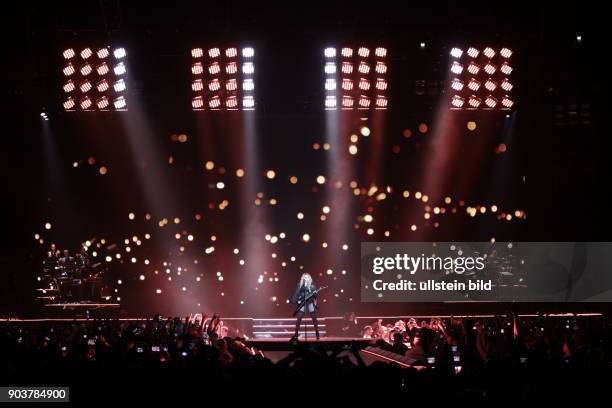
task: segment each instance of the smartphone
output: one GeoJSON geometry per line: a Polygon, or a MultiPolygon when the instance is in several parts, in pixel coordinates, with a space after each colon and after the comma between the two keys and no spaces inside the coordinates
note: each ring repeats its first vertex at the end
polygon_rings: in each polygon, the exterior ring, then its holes
{"type": "Polygon", "coordinates": [[[457,352],[457,346],[451,346],[452,353],[453,352],[457,352]]]}
{"type": "Polygon", "coordinates": [[[89,339],[87,343],[90,346],[95,345],[96,342],[95,339],[89,339]]]}
{"type": "Polygon", "coordinates": [[[520,357],[520,363],[523,364],[527,363],[528,360],[527,357],[520,357]]]}
{"type": "Polygon", "coordinates": [[[453,356],[453,361],[455,362],[459,362],[460,360],[460,356],[453,356]]]}
{"type": "Polygon", "coordinates": [[[430,364],[435,364],[435,357],[428,357],[427,359],[427,363],[430,364]]]}
{"type": "Polygon", "coordinates": [[[138,347],[137,350],[138,353],[142,353],[143,352],[143,348],[142,347],[138,347]]]}
{"type": "Polygon", "coordinates": [[[158,346],[152,346],[152,352],[158,352],[160,351],[160,347],[158,346]]]}
{"type": "Polygon", "coordinates": [[[455,366],[454,369],[455,374],[457,374],[461,373],[462,369],[462,366],[455,366]]]}

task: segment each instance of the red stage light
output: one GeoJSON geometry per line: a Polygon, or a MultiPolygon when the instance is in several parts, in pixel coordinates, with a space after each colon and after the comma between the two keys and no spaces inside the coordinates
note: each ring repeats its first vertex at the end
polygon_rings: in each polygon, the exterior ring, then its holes
{"type": "Polygon", "coordinates": [[[502,57],[507,59],[511,57],[512,53],[512,51],[508,48],[505,47],[500,50],[500,54],[502,57]]]}
{"type": "Polygon", "coordinates": [[[89,109],[92,105],[92,103],[91,99],[87,96],[85,98],[80,101],[80,105],[81,109],[85,110],[89,109]]]}
{"type": "Polygon", "coordinates": [[[342,65],[342,73],[347,74],[351,74],[353,71],[353,64],[348,62],[343,62],[342,65]]]}
{"type": "Polygon", "coordinates": [[[68,98],[68,99],[64,101],[63,106],[65,110],[71,110],[75,107],[75,103],[73,98],[71,97],[68,98]]]}
{"type": "Polygon", "coordinates": [[[488,75],[492,75],[496,72],[497,68],[493,64],[489,63],[487,63],[484,68],[484,70],[488,75]]]}
{"type": "Polygon", "coordinates": [[[464,98],[461,97],[457,95],[454,95],[451,102],[452,106],[456,108],[461,108],[464,106],[465,102],[464,98]]]}
{"type": "Polygon", "coordinates": [[[233,47],[226,49],[225,53],[227,58],[235,58],[237,55],[237,49],[233,47]]]}
{"type": "Polygon", "coordinates": [[[238,87],[237,84],[237,82],[235,78],[232,78],[226,81],[226,90],[229,91],[236,91],[238,87]]]}
{"type": "Polygon", "coordinates": [[[71,92],[75,89],[75,85],[73,81],[72,80],[68,80],[63,86],[63,90],[67,93],[71,92]]]}
{"type": "Polygon", "coordinates": [[[192,74],[197,75],[199,75],[203,73],[203,68],[202,63],[198,62],[193,64],[192,65],[191,70],[192,74]]]}
{"type": "Polygon", "coordinates": [[[62,71],[65,76],[69,76],[75,73],[75,69],[73,65],[71,63],[64,67],[62,71]]]}
{"type": "Polygon", "coordinates": [[[488,91],[492,92],[493,91],[497,88],[497,83],[493,80],[489,78],[490,79],[487,79],[485,83],[485,87],[488,91]]]}
{"type": "Polygon", "coordinates": [[[341,53],[342,57],[347,58],[351,58],[353,54],[353,48],[343,47],[341,51],[341,53]]]}
{"type": "Polygon", "coordinates": [[[510,91],[513,89],[513,85],[508,79],[504,79],[501,84],[501,88],[504,90],[509,92],[510,91]]]}
{"type": "Polygon", "coordinates": [[[81,67],[80,71],[81,75],[85,76],[89,75],[92,71],[92,67],[88,64],[87,64],[82,67],[81,67]]]}
{"type": "Polygon", "coordinates": [[[236,62],[230,62],[230,63],[226,65],[226,73],[232,75],[236,74],[237,72],[238,71],[236,62]]]}
{"type": "Polygon", "coordinates": [[[107,80],[105,79],[103,79],[103,80],[97,83],[96,87],[99,93],[100,92],[104,92],[108,90],[109,88],[109,84],[107,80]]]}
{"type": "Polygon", "coordinates": [[[368,48],[364,47],[360,47],[358,50],[358,55],[363,58],[367,58],[369,56],[370,52],[370,51],[368,48]]]}
{"type": "Polygon", "coordinates": [[[473,47],[469,47],[467,53],[468,56],[472,58],[477,58],[480,52],[479,51],[479,50],[473,47]]]}
{"type": "Polygon", "coordinates": [[[507,95],[503,97],[501,103],[504,108],[508,108],[508,109],[512,107],[514,103],[509,97],[507,95]]]}
{"type": "Polygon", "coordinates": [[[480,70],[480,66],[475,63],[472,60],[469,65],[467,69],[469,73],[473,75],[477,75],[478,74],[480,70]]]}
{"type": "Polygon", "coordinates": [[[473,91],[478,91],[481,85],[481,82],[473,78],[469,80],[468,87],[468,88],[473,91]]]}
{"type": "Polygon", "coordinates": [[[375,49],[375,53],[376,57],[381,58],[382,58],[386,57],[387,53],[387,49],[383,47],[378,47],[375,49]]]}
{"type": "Polygon", "coordinates": [[[202,96],[197,96],[192,99],[192,107],[195,109],[202,109],[204,105],[204,104],[202,96]]]}
{"type": "Polygon", "coordinates": [[[210,108],[213,109],[219,109],[221,105],[221,102],[219,96],[213,96],[209,101],[208,103],[210,108]]]}
{"type": "Polygon", "coordinates": [[[105,96],[103,96],[103,97],[97,100],[96,103],[98,109],[103,110],[108,108],[109,104],[108,98],[105,96]]]}
{"type": "Polygon", "coordinates": [[[215,47],[208,50],[208,54],[210,58],[216,58],[220,56],[220,49],[215,47]]]}
{"type": "Polygon", "coordinates": [[[108,66],[105,62],[96,67],[96,71],[100,76],[108,74],[109,70],[109,68],[108,66]]]}
{"type": "Polygon", "coordinates": [[[371,85],[369,80],[362,78],[361,77],[359,84],[359,89],[362,90],[369,90],[371,85]]]}
{"type": "Polygon", "coordinates": [[[455,61],[452,65],[451,68],[451,72],[455,74],[460,75],[463,71],[463,65],[455,61]]]}
{"type": "Polygon", "coordinates": [[[192,89],[194,92],[198,92],[203,90],[204,87],[202,79],[197,79],[192,82],[192,89]]]}
{"type": "Polygon", "coordinates": [[[369,108],[371,103],[371,99],[365,96],[361,96],[359,99],[359,107],[362,108],[369,108]]]}
{"type": "Polygon", "coordinates": [[[347,79],[345,77],[342,81],[342,89],[345,90],[349,91],[353,90],[353,82],[351,79],[347,79]]]}
{"type": "Polygon", "coordinates": [[[82,93],[86,93],[90,91],[92,89],[92,85],[90,81],[86,80],[80,84],[79,89],[80,89],[82,93]]]}
{"type": "Polygon", "coordinates": [[[474,95],[473,95],[469,97],[468,101],[468,105],[473,108],[478,108],[481,104],[482,100],[474,95]]]}
{"type": "Polygon", "coordinates": [[[90,48],[86,48],[82,50],[80,54],[81,58],[85,60],[92,56],[93,54],[92,50],[90,48]]]}
{"type": "Polygon", "coordinates": [[[380,62],[380,61],[376,63],[375,71],[379,74],[386,74],[387,70],[387,66],[384,62],[380,62]]]}
{"type": "Polygon", "coordinates": [[[221,84],[219,80],[220,79],[214,78],[216,79],[211,80],[208,85],[208,89],[213,92],[219,91],[221,88],[221,84]]]}
{"type": "Polygon", "coordinates": [[[376,89],[379,90],[386,90],[388,86],[388,83],[383,79],[379,78],[376,82],[376,89]]]}
{"type": "Polygon", "coordinates": [[[66,49],[65,49],[62,54],[65,59],[69,59],[74,57],[76,55],[74,49],[70,48],[66,49]]]}
{"type": "Polygon", "coordinates": [[[367,63],[363,61],[361,62],[360,62],[358,70],[361,74],[368,74],[370,70],[370,65],[367,63]]]}
{"type": "Polygon", "coordinates": [[[500,70],[501,72],[506,75],[510,75],[512,73],[513,69],[507,62],[505,62],[501,65],[500,70]]]}
{"type": "Polygon", "coordinates": [[[388,101],[386,97],[382,96],[378,96],[376,100],[376,107],[379,108],[386,108],[388,104],[388,101]]]}
{"type": "Polygon", "coordinates": [[[450,53],[452,57],[456,58],[460,58],[462,56],[463,52],[463,50],[459,48],[455,47],[453,47],[450,53]]]}
{"type": "Polygon", "coordinates": [[[213,62],[215,63],[210,64],[208,68],[208,70],[211,75],[215,75],[220,73],[221,69],[220,66],[218,62],[213,62]]]}
{"type": "Polygon", "coordinates": [[[104,59],[108,57],[110,53],[109,52],[108,48],[102,48],[97,51],[97,55],[99,59],[104,59]]]}
{"type": "Polygon", "coordinates": [[[457,91],[462,91],[464,87],[464,82],[456,78],[452,79],[451,88],[457,91]]]}
{"type": "Polygon", "coordinates": [[[203,52],[202,48],[193,48],[191,51],[191,56],[194,58],[202,58],[203,56],[203,52]]]}
{"type": "Polygon", "coordinates": [[[486,47],[483,51],[483,53],[486,57],[490,59],[494,57],[495,55],[495,51],[490,47],[486,47]]]}
{"type": "Polygon", "coordinates": [[[238,102],[236,96],[231,96],[227,98],[226,103],[226,107],[229,109],[236,109],[238,106],[238,102]]]}
{"type": "Polygon", "coordinates": [[[353,108],[354,106],[354,98],[350,96],[343,96],[342,101],[342,107],[345,108],[353,108]]]}
{"type": "Polygon", "coordinates": [[[488,108],[492,108],[491,109],[496,107],[498,103],[497,99],[492,96],[488,96],[485,100],[485,104],[488,108]]]}

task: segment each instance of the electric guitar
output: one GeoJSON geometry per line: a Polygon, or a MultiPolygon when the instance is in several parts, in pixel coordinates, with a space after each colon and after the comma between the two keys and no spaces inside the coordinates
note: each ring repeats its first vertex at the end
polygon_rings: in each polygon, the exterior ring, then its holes
{"type": "Polygon", "coordinates": [[[296,316],[300,309],[306,305],[310,299],[311,299],[321,291],[329,287],[327,286],[322,286],[320,287],[314,291],[303,300],[299,303],[293,315],[294,316],[296,316]]]}

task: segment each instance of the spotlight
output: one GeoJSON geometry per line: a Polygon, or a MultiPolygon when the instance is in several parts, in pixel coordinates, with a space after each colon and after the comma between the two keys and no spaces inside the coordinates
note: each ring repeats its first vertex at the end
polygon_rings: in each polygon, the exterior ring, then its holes
{"type": "Polygon", "coordinates": [[[93,54],[92,50],[89,48],[84,48],[80,53],[81,58],[85,60],[92,56],[93,54]]]}
{"type": "Polygon", "coordinates": [[[457,91],[459,91],[463,90],[464,86],[464,82],[456,78],[452,79],[451,88],[457,91]]]}
{"type": "Polygon", "coordinates": [[[127,105],[125,98],[122,96],[120,96],[114,100],[114,108],[118,110],[125,109],[127,105]]]}
{"type": "Polygon", "coordinates": [[[245,91],[253,91],[254,89],[254,83],[253,79],[246,79],[243,81],[243,85],[242,89],[245,91]]]}
{"type": "Polygon", "coordinates": [[[342,81],[342,89],[348,91],[353,90],[353,81],[350,79],[344,78],[342,81]]]}
{"type": "Polygon", "coordinates": [[[486,97],[485,101],[485,105],[489,108],[491,108],[491,109],[496,107],[498,103],[497,99],[490,95],[486,97]]]}
{"type": "Polygon", "coordinates": [[[87,80],[86,80],[80,84],[79,88],[83,94],[84,93],[88,92],[91,90],[92,86],[91,82],[87,80]]]}
{"type": "Polygon", "coordinates": [[[81,75],[85,76],[89,75],[92,71],[92,69],[91,65],[87,64],[82,67],[81,67],[80,71],[81,75]]]}
{"type": "Polygon", "coordinates": [[[242,66],[242,70],[243,74],[254,74],[254,64],[251,62],[244,62],[242,66]]]}
{"type": "Polygon", "coordinates": [[[124,80],[123,79],[119,79],[119,80],[115,82],[114,87],[115,92],[121,92],[125,90],[126,89],[126,85],[124,80]]]}
{"type": "Polygon", "coordinates": [[[456,108],[461,108],[464,106],[465,102],[464,98],[461,97],[457,95],[454,95],[451,102],[452,106],[456,108]]]}
{"type": "Polygon", "coordinates": [[[469,47],[467,51],[467,55],[472,58],[477,58],[480,52],[479,51],[479,50],[473,47],[469,47]]]}
{"type": "Polygon", "coordinates": [[[235,78],[230,78],[232,79],[227,80],[225,86],[227,91],[228,91],[232,92],[237,90],[238,86],[237,87],[237,82],[235,78]]]}
{"type": "Polygon", "coordinates": [[[203,56],[203,52],[202,48],[193,48],[191,51],[191,56],[194,58],[202,58],[203,56]]]}
{"type": "Polygon", "coordinates": [[[332,47],[326,47],[324,51],[324,56],[327,58],[334,58],[336,55],[336,49],[332,47]]]}
{"type": "Polygon", "coordinates": [[[192,99],[192,107],[195,109],[202,109],[204,105],[204,104],[202,96],[197,96],[192,99]]]}
{"type": "Polygon", "coordinates": [[[325,80],[325,88],[326,90],[331,91],[336,90],[336,80],[332,78],[333,79],[329,79],[329,78],[325,80]]]}
{"type": "Polygon", "coordinates": [[[513,85],[508,79],[504,79],[501,84],[501,88],[504,90],[509,92],[510,91],[513,89],[513,85]]]}
{"type": "Polygon", "coordinates": [[[507,59],[511,57],[512,53],[512,51],[508,48],[505,47],[500,50],[500,54],[502,57],[507,59]]]}
{"type": "Polygon", "coordinates": [[[214,62],[208,66],[208,70],[211,75],[215,75],[220,73],[221,69],[219,63],[215,61],[216,62],[214,62]]]}
{"type": "Polygon", "coordinates": [[[351,58],[353,55],[353,48],[343,47],[341,51],[341,53],[342,57],[347,58],[351,58]]]}
{"type": "Polygon", "coordinates": [[[216,58],[220,56],[220,49],[215,47],[208,50],[208,54],[210,58],[216,58]]]}
{"type": "Polygon", "coordinates": [[[376,100],[376,107],[380,109],[385,109],[387,106],[388,105],[388,101],[386,97],[382,96],[378,96],[376,100]]]}
{"type": "Polygon", "coordinates": [[[213,96],[209,101],[208,103],[210,108],[214,110],[219,108],[221,106],[221,102],[219,96],[213,96]]]}
{"type": "Polygon", "coordinates": [[[487,63],[484,68],[484,70],[488,75],[492,75],[496,72],[497,68],[493,64],[489,63],[487,63]]]}
{"type": "Polygon", "coordinates": [[[96,106],[97,104],[98,109],[103,110],[107,109],[109,105],[108,97],[104,96],[102,97],[96,101],[96,106]]]}
{"type": "Polygon", "coordinates": [[[369,80],[362,78],[361,78],[359,82],[359,89],[365,91],[369,90],[371,85],[369,80]]]}
{"type": "Polygon", "coordinates": [[[358,70],[361,74],[368,74],[370,70],[370,65],[367,63],[362,61],[359,65],[358,70]]]}
{"type": "Polygon", "coordinates": [[[96,88],[98,91],[99,92],[104,92],[108,90],[109,88],[108,80],[104,79],[103,80],[97,83],[96,88]]]}
{"type": "Polygon", "coordinates": [[[377,62],[376,65],[375,69],[376,73],[381,74],[386,74],[387,70],[387,65],[383,62],[377,62]]]}
{"type": "Polygon", "coordinates": [[[453,47],[450,53],[453,58],[461,58],[462,54],[463,54],[463,50],[459,48],[455,47],[453,47]]]}
{"type": "Polygon", "coordinates": [[[68,99],[64,101],[63,106],[65,110],[71,110],[75,107],[75,103],[73,98],[71,97],[68,98],[68,99]]]}
{"type": "Polygon", "coordinates": [[[327,109],[331,109],[336,108],[337,104],[337,100],[335,96],[326,96],[325,102],[325,106],[327,109]]]}
{"type": "Polygon", "coordinates": [[[231,96],[226,99],[226,107],[231,110],[233,110],[237,108],[238,106],[238,102],[236,96],[231,96]]]}
{"type": "Polygon", "coordinates": [[[358,55],[363,58],[367,58],[369,56],[370,52],[370,51],[368,48],[364,47],[360,47],[358,50],[358,55]]]}
{"type": "Polygon", "coordinates": [[[194,92],[198,92],[203,90],[203,88],[204,88],[202,79],[197,79],[192,82],[192,89],[194,92]]]}
{"type": "Polygon", "coordinates": [[[369,108],[371,103],[370,98],[367,98],[369,97],[361,95],[359,99],[359,108],[369,108]]]}
{"type": "Polygon", "coordinates": [[[74,82],[72,80],[68,80],[63,86],[63,90],[67,93],[72,92],[75,88],[74,82]]]}
{"type": "Polygon", "coordinates": [[[226,65],[226,73],[232,75],[236,74],[238,69],[237,70],[237,66],[236,62],[233,61],[226,65]]]}
{"type": "Polygon", "coordinates": [[[247,110],[253,110],[255,105],[254,98],[252,95],[248,95],[243,98],[243,108],[247,110]]]}
{"type": "Polygon", "coordinates": [[[120,48],[116,48],[113,52],[115,59],[121,59],[127,56],[125,48],[121,47],[120,48]]]}
{"type": "Polygon", "coordinates": [[[109,52],[108,48],[104,47],[106,48],[102,48],[97,51],[97,57],[100,59],[104,59],[108,57],[109,56],[109,52]]]}
{"type": "MultiPolygon", "coordinates": [[[[325,66],[324,70],[326,74],[332,74],[336,73],[336,64],[332,62],[329,62],[325,64],[325,66]]],[[[344,64],[343,65],[344,67],[344,64]]]]}
{"type": "Polygon", "coordinates": [[[250,58],[254,57],[254,48],[250,47],[246,47],[242,49],[242,56],[245,58],[250,58]]]}
{"type": "Polygon", "coordinates": [[[468,101],[468,105],[472,108],[476,108],[480,107],[482,101],[481,100],[481,99],[474,95],[473,95],[469,97],[468,101]]]}
{"type": "Polygon", "coordinates": [[[203,73],[203,68],[202,63],[198,62],[193,64],[192,63],[191,71],[193,75],[199,75],[203,73]]]}
{"type": "Polygon", "coordinates": [[[121,62],[114,67],[114,71],[115,75],[122,75],[126,73],[126,68],[123,62],[121,62]]]}
{"type": "Polygon", "coordinates": [[[87,96],[85,98],[81,100],[79,104],[81,108],[81,109],[86,110],[90,108],[92,104],[92,103],[91,99],[87,96]]]}
{"type": "Polygon", "coordinates": [[[510,75],[512,73],[513,69],[507,62],[505,62],[501,65],[500,70],[501,72],[506,75],[510,75]]]}
{"type": "Polygon", "coordinates": [[[376,82],[376,89],[379,90],[386,90],[388,86],[387,82],[383,79],[378,78],[376,82]]]}
{"type": "Polygon", "coordinates": [[[455,61],[452,64],[451,68],[451,72],[455,74],[460,75],[463,71],[463,65],[455,61]]]}
{"type": "Polygon", "coordinates": [[[353,64],[349,62],[343,62],[342,65],[342,73],[345,74],[352,74],[353,70],[353,64]]]}
{"type": "Polygon", "coordinates": [[[219,79],[215,78],[208,83],[208,89],[213,92],[219,91],[221,87],[221,83],[220,83],[219,79]]]}
{"type": "Polygon", "coordinates": [[[387,49],[383,47],[377,47],[375,50],[375,56],[379,58],[383,58],[386,57],[387,53],[387,49]]]}
{"type": "Polygon", "coordinates": [[[495,55],[495,51],[490,47],[486,47],[483,51],[483,53],[487,58],[492,59],[495,55]]]}
{"type": "Polygon", "coordinates": [[[497,88],[497,83],[493,80],[489,78],[490,79],[487,79],[485,83],[485,87],[488,91],[492,92],[493,91],[497,88]]]}
{"type": "Polygon", "coordinates": [[[227,58],[235,58],[237,55],[237,49],[233,47],[226,49],[225,54],[227,58]]]}
{"type": "Polygon", "coordinates": [[[62,54],[65,59],[70,59],[74,57],[76,55],[74,49],[70,48],[66,49],[65,49],[62,54]]]}
{"type": "Polygon", "coordinates": [[[468,64],[468,72],[473,75],[477,75],[480,70],[480,66],[473,62],[470,62],[469,66],[468,64]]]}
{"type": "Polygon", "coordinates": [[[101,64],[96,67],[96,72],[101,76],[108,74],[109,70],[109,68],[105,61],[101,64]]]}
{"type": "Polygon", "coordinates": [[[506,95],[506,96],[503,97],[501,103],[504,108],[508,108],[508,109],[512,107],[514,103],[510,98],[510,97],[506,95]]]}

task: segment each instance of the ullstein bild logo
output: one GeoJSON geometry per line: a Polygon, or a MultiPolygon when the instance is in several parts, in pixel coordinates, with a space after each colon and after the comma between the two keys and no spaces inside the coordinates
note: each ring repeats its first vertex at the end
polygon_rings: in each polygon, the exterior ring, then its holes
{"type": "Polygon", "coordinates": [[[612,301],[612,243],[606,242],[434,242],[363,242],[361,246],[361,300],[365,302],[431,302],[484,301],[523,302],[569,302],[588,301],[607,302],[612,301]]]}

